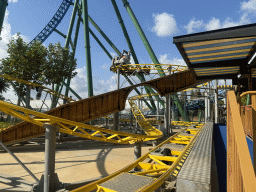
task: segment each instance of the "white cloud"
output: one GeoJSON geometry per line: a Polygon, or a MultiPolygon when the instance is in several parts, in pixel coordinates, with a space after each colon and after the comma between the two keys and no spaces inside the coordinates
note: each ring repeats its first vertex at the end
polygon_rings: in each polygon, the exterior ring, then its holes
{"type": "Polygon", "coordinates": [[[243,1],[241,4],[241,10],[243,11],[256,13],[256,0],[248,0],[250,1],[245,2],[247,1],[243,1]]]}
{"type": "MultiPolygon", "coordinates": [[[[179,59],[175,58],[171,59],[166,58],[168,57],[168,54],[164,54],[162,55],[160,54],[159,58],[158,56],[159,63],[164,64],[168,64],[179,65],[186,66],[186,64],[183,59],[179,59]]],[[[158,71],[156,70],[151,70],[151,73],[158,73],[158,71]]],[[[146,79],[148,80],[152,80],[149,78],[148,79],[146,75],[146,79]]],[[[166,68],[166,66],[165,66],[161,68],[166,68]]]]}
{"type": "Polygon", "coordinates": [[[195,18],[192,18],[188,24],[184,27],[187,29],[187,33],[191,33],[195,32],[195,29],[201,29],[203,28],[208,31],[210,30],[214,30],[218,29],[231,27],[248,24],[251,23],[250,17],[250,13],[256,14],[256,0],[248,0],[250,1],[245,1],[241,3],[240,12],[240,17],[238,21],[233,21],[233,19],[229,17],[227,17],[222,23],[219,18],[212,17],[206,24],[203,20],[195,20],[195,18]]]}
{"type": "MultiPolygon", "coordinates": [[[[107,79],[106,78],[105,80],[106,76],[102,75],[106,69],[101,70],[103,71],[98,70],[96,71],[100,71],[96,74],[93,74],[93,94],[96,95],[102,94],[107,92],[112,91],[117,89],[117,85],[116,74],[114,74],[107,79]],[[104,76],[104,80],[103,78],[104,76]]],[[[81,97],[83,98],[87,98],[88,96],[87,74],[87,73],[85,65],[84,67],[76,69],[77,74],[71,81],[70,87],[81,97]]],[[[122,83],[124,79],[121,75],[121,83],[122,83]]],[[[72,98],[76,98],[75,96],[72,98]]]]}
{"type": "Polygon", "coordinates": [[[154,18],[155,25],[151,30],[151,31],[156,33],[156,35],[162,37],[169,36],[177,32],[178,30],[176,22],[173,15],[171,14],[164,13],[160,14],[153,14],[153,18],[154,18]]]}
{"type": "Polygon", "coordinates": [[[198,20],[196,21],[194,17],[193,17],[191,21],[189,22],[187,26],[184,27],[187,29],[187,33],[192,33],[196,31],[193,29],[198,29],[202,27],[203,25],[203,20],[198,20]]]}
{"type": "Polygon", "coordinates": [[[112,57],[116,57],[117,56],[116,52],[110,52],[110,53],[112,57]]]}
{"type": "Polygon", "coordinates": [[[8,0],[9,3],[15,3],[19,0],[8,0]]]}
{"type": "Polygon", "coordinates": [[[1,36],[2,40],[0,40],[0,59],[3,58],[7,57],[8,55],[6,49],[7,51],[7,44],[11,38],[11,26],[8,22],[9,11],[7,10],[6,9],[4,21],[3,23],[3,27],[2,29],[1,36]]]}
{"type": "Polygon", "coordinates": [[[182,59],[173,58],[172,60],[168,59],[167,56],[169,55],[165,54],[164,55],[160,55],[159,60],[160,63],[163,64],[169,64],[182,65],[186,65],[185,61],[182,59]]]}
{"type": "Polygon", "coordinates": [[[213,30],[217,29],[224,28],[232,27],[246,24],[250,23],[250,19],[248,18],[248,14],[244,13],[243,13],[240,18],[239,21],[236,22],[234,21],[229,17],[226,18],[224,22],[221,23],[220,20],[213,17],[205,26],[205,29],[208,30],[213,30]]]}
{"type": "Polygon", "coordinates": [[[205,28],[207,30],[213,30],[221,28],[221,25],[220,20],[213,17],[206,25],[205,28]]]}
{"type": "MultiPolygon", "coordinates": [[[[7,51],[7,45],[11,39],[12,37],[16,39],[17,39],[17,33],[16,33],[13,35],[11,35],[11,26],[9,22],[8,21],[9,12],[6,8],[5,16],[3,24],[3,28],[1,34],[2,41],[1,39],[0,42],[0,59],[4,58],[8,56],[7,51]]],[[[20,34],[20,35],[26,43],[30,42],[30,39],[26,36],[20,34]]]]}

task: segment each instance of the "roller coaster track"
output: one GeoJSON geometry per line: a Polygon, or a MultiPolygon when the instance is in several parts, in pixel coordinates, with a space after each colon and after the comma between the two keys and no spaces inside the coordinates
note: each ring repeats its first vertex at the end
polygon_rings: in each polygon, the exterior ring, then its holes
{"type": "Polygon", "coordinates": [[[6,79],[11,81],[15,81],[20,83],[32,86],[34,88],[38,87],[42,88],[42,91],[46,92],[52,95],[54,95],[62,99],[64,99],[68,101],[69,102],[74,101],[76,101],[59,93],[54,91],[54,90],[48,88],[39,84],[30,82],[28,81],[17,78],[12,77],[6,74],[4,75],[0,74],[0,77],[2,77],[6,79]]]}
{"type": "Polygon", "coordinates": [[[166,66],[161,70],[168,72],[176,72],[183,71],[187,69],[187,66],[178,65],[172,64],[126,64],[119,66],[120,65],[110,67],[110,70],[114,72],[115,73],[117,73],[117,68],[120,68],[120,73],[123,74],[130,75],[134,75],[137,73],[144,73],[148,75],[149,74],[155,74],[164,73],[166,72],[153,73],[149,71],[153,70],[157,70],[159,66],[166,66]]]}
{"type": "Polygon", "coordinates": [[[0,109],[1,110],[8,114],[11,112],[13,116],[20,115],[19,118],[23,118],[25,117],[28,122],[22,122],[11,127],[5,129],[0,132],[0,138],[5,144],[9,144],[18,142],[43,135],[45,133],[45,129],[41,126],[43,120],[33,120],[28,114],[31,114],[48,120],[50,119],[54,122],[58,121],[61,125],[60,131],[70,134],[75,134],[78,136],[86,137],[92,139],[103,141],[112,141],[118,143],[131,143],[138,139],[144,140],[148,138],[151,139],[159,137],[160,133],[146,133],[147,135],[130,134],[113,131],[106,129],[91,127],[82,123],[76,124],[78,122],[87,122],[125,109],[125,103],[129,94],[135,87],[148,85],[154,88],[161,96],[180,91],[193,86],[203,83],[203,81],[197,81],[194,75],[190,70],[184,71],[142,83],[103,94],[63,105],[49,111],[45,114],[37,113],[31,110],[20,108],[16,108],[17,106],[7,103],[1,102],[0,109]],[[91,129],[97,131],[90,135],[86,133],[81,133],[83,129],[91,129]],[[81,132],[77,132],[68,128],[67,125],[75,126],[81,132]],[[22,110],[27,115],[23,115],[14,110],[22,110]],[[107,137],[103,133],[111,134],[113,136],[109,138],[107,137]],[[101,138],[97,136],[101,134],[101,138]],[[121,137],[127,138],[125,140],[121,137]],[[55,116],[58,119],[54,119],[55,116]]]}
{"type": "Polygon", "coordinates": [[[138,107],[135,102],[135,99],[131,98],[128,100],[130,105],[135,118],[136,118],[137,121],[139,125],[143,130],[148,132],[151,133],[151,131],[154,135],[156,130],[155,127],[154,127],[147,121],[142,113],[138,107]]]}
{"type": "Polygon", "coordinates": [[[72,0],[63,0],[63,1],[59,8],[55,14],[50,21],[44,28],[29,44],[30,46],[34,41],[38,40],[42,42],[43,43],[51,34],[56,28],[59,24],[67,12],[72,2],[72,0]]]}
{"type": "Polygon", "coordinates": [[[131,144],[137,141],[146,141],[155,139],[162,136],[162,132],[155,129],[150,129],[144,130],[147,135],[132,134],[115,131],[112,131],[108,129],[99,128],[94,126],[84,124],[56,117],[38,112],[8,103],[4,102],[5,101],[0,101],[0,108],[3,112],[21,119],[34,124],[42,127],[45,122],[50,123],[56,125],[59,129],[59,131],[64,133],[81,137],[94,140],[114,143],[125,144],[131,144]],[[75,127],[73,130],[69,127],[75,127]],[[35,117],[36,118],[32,118],[32,116],[35,117]],[[93,133],[90,132],[93,131],[93,133]]]}
{"type": "Polygon", "coordinates": [[[138,159],[133,163],[109,176],[84,186],[72,191],[73,192],[87,192],[91,191],[104,192],[108,192],[135,191],[144,192],[153,191],[160,187],[162,184],[170,178],[176,178],[189,153],[192,148],[195,141],[202,129],[202,125],[198,126],[198,128],[187,129],[177,133],[138,159]],[[169,151],[166,153],[164,152],[169,151]]]}

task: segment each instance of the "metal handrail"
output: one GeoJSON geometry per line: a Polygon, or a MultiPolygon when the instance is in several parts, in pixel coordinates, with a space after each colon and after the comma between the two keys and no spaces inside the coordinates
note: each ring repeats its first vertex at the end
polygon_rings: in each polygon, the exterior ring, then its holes
{"type": "Polygon", "coordinates": [[[239,96],[242,97],[249,94],[252,95],[256,95],[256,91],[246,91],[248,92],[244,92],[239,96]]]}

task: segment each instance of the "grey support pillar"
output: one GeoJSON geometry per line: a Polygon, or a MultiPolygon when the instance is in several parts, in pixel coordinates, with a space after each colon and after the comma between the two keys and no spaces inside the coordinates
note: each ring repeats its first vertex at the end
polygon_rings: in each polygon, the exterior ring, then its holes
{"type": "Polygon", "coordinates": [[[58,179],[58,177],[56,173],[55,172],[55,159],[56,139],[56,135],[57,127],[47,123],[45,123],[44,126],[45,130],[46,128],[45,135],[45,163],[44,182],[44,192],[50,192],[59,190],[61,187],[61,185],[58,179]]]}
{"type": "MultiPolygon", "coordinates": [[[[138,117],[138,115],[136,119],[135,117],[135,127],[137,131],[139,127],[137,119],[138,117]]],[[[138,104],[139,106],[139,100],[136,101],[138,102],[137,105],[139,108],[138,104]]]]}
{"type": "Polygon", "coordinates": [[[139,158],[141,157],[141,144],[143,143],[139,142],[135,142],[134,147],[134,152],[135,156],[134,159],[135,161],[139,158]]]}
{"type": "Polygon", "coordinates": [[[108,128],[109,120],[109,118],[105,118],[106,123],[105,121],[106,125],[106,128],[108,128]]]}
{"type": "MultiPolygon", "coordinates": [[[[172,119],[173,121],[171,111],[172,102],[172,98],[170,93],[168,96],[168,114],[169,124],[168,135],[173,132],[172,129],[172,119]]],[[[168,75],[169,75],[173,74],[171,73],[172,67],[170,67],[172,66],[168,67],[168,75]]]]}
{"type": "Polygon", "coordinates": [[[131,108],[130,110],[130,128],[134,127],[133,126],[133,113],[131,108]]]}
{"type": "Polygon", "coordinates": [[[208,84],[208,88],[207,97],[208,95],[207,100],[208,104],[206,105],[208,106],[207,113],[207,118],[210,119],[211,117],[211,112],[210,114],[211,110],[210,97],[210,81],[208,84]]]}
{"type": "MultiPolygon", "coordinates": [[[[227,106],[227,97],[225,97],[224,100],[224,105],[226,109],[227,106]]],[[[224,79],[224,83],[225,87],[226,88],[226,79],[224,79]]],[[[227,89],[225,89],[224,88],[226,95],[227,93],[227,89]]]]}
{"type": "MultiPolygon", "coordinates": [[[[175,121],[175,102],[174,101],[175,97],[172,97],[172,121],[175,121]]],[[[174,72],[171,73],[174,74],[174,72]]]]}
{"type": "Polygon", "coordinates": [[[164,135],[165,137],[169,137],[170,132],[169,127],[169,115],[170,111],[169,104],[169,96],[167,96],[169,95],[165,96],[165,119],[164,123],[165,121],[164,131],[164,135]]]}
{"type": "Polygon", "coordinates": [[[186,113],[189,118],[189,113],[186,108],[186,104],[187,94],[185,90],[184,93],[184,113],[186,113]]]}
{"type": "MultiPolygon", "coordinates": [[[[119,112],[116,112],[114,115],[114,117],[113,122],[114,120],[113,125],[114,125],[113,128],[114,130],[119,131],[120,131],[119,118],[119,112]]],[[[121,68],[117,67],[117,90],[121,89],[120,88],[120,69],[121,68]]]]}
{"type": "MultiPolygon", "coordinates": [[[[135,154],[134,159],[135,161],[141,157],[141,148],[142,142],[135,142],[134,147],[134,156],[135,154]]],[[[135,166],[134,171],[138,171],[140,170],[136,167],[135,166]]]]}
{"type": "Polygon", "coordinates": [[[207,121],[208,116],[207,118],[208,112],[207,114],[208,110],[208,95],[206,90],[204,93],[205,98],[204,96],[205,104],[205,115],[204,120],[205,118],[205,124],[207,121]]]}
{"type": "Polygon", "coordinates": [[[218,103],[218,80],[215,80],[215,124],[218,124],[219,122],[219,118],[218,103]]]}

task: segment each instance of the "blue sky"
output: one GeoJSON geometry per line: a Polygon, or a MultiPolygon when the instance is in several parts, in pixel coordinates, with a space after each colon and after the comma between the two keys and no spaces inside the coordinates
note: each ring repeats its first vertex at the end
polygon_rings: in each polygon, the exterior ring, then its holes
{"type": "MultiPolygon", "coordinates": [[[[197,32],[253,23],[255,22],[256,4],[256,0],[220,0],[210,1],[196,0],[192,1],[148,0],[142,0],[138,1],[132,0],[128,0],[157,57],[161,63],[185,64],[177,49],[173,43],[173,36],[183,35],[197,32]]],[[[38,0],[34,1],[28,0],[9,0],[9,4],[7,8],[2,34],[3,39],[0,43],[0,58],[6,57],[6,45],[11,37],[15,36],[15,33],[20,32],[23,38],[28,42],[34,38],[47,24],[56,12],[63,0],[38,0]]],[[[89,14],[108,36],[120,51],[129,50],[110,0],[88,0],[88,4],[89,14]]],[[[94,94],[95,95],[116,89],[115,76],[109,69],[111,62],[94,39],[90,35],[91,47],[92,67],[94,94]]],[[[87,97],[87,91],[84,42],[83,26],[81,24],[76,55],[78,65],[77,68],[78,74],[71,83],[71,87],[84,98],[87,97]]],[[[150,58],[121,0],[116,0],[118,6],[129,34],[139,61],[141,63],[152,63],[150,58]]],[[[69,10],[57,29],[66,35],[68,28],[72,12],[73,6],[70,6],[69,10]]],[[[55,43],[59,40],[64,47],[65,40],[54,32],[44,43],[47,47],[49,43],[55,43]]],[[[114,51],[90,23],[90,27],[106,47],[111,54],[115,55],[114,51]]],[[[15,98],[13,91],[10,90],[5,96],[11,99],[15,98]]],[[[137,83],[138,81],[134,78],[137,83]]]]}

